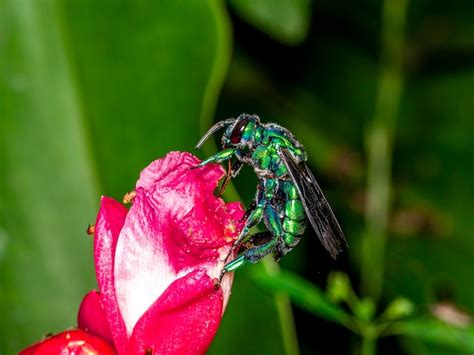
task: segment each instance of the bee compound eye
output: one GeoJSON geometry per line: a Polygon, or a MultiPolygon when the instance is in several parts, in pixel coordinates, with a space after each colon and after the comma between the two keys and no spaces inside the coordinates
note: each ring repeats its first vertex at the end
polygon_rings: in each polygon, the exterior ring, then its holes
{"type": "Polygon", "coordinates": [[[243,119],[238,122],[235,125],[232,131],[230,139],[232,144],[238,144],[240,141],[245,128],[248,122],[248,119],[243,119]]]}

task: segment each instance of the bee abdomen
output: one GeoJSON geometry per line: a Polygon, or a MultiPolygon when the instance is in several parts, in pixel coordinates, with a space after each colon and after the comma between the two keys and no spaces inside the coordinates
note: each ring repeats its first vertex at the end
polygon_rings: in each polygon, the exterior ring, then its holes
{"type": "Polygon", "coordinates": [[[287,200],[285,204],[285,216],[291,219],[296,221],[300,221],[304,219],[305,218],[305,214],[303,205],[300,199],[290,199],[292,200],[287,200]]]}
{"type": "Polygon", "coordinates": [[[284,231],[293,235],[300,235],[304,233],[306,226],[306,224],[304,220],[299,220],[301,221],[294,220],[287,217],[286,216],[283,220],[282,226],[284,231]]]}
{"type": "Polygon", "coordinates": [[[282,227],[285,232],[290,233],[294,235],[299,235],[303,234],[306,226],[305,214],[303,205],[300,199],[292,199],[285,202],[285,215],[282,222],[282,227]]]}

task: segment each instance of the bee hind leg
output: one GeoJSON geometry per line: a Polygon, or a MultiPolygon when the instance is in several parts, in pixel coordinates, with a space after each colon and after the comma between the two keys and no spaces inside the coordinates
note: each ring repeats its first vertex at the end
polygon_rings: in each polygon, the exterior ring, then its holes
{"type": "Polygon", "coordinates": [[[247,247],[247,249],[233,260],[227,263],[224,267],[221,273],[220,279],[222,279],[223,275],[228,272],[233,271],[249,263],[252,264],[256,263],[262,259],[267,255],[275,250],[278,241],[278,237],[274,236],[271,232],[267,231],[253,234],[246,243],[245,247],[247,247]]]}

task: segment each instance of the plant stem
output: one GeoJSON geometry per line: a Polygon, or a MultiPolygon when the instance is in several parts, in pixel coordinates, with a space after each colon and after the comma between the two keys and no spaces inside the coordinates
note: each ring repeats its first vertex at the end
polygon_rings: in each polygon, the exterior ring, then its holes
{"type": "Polygon", "coordinates": [[[366,336],[362,337],[361,351],[361,355],[374,355],[376,352],[376,338],[369,336],[366,336]]]}
{"type": "MultiPolygon", "coordinates": [[[[283,342],[285,349],[285,353],[289,355],[297,355],[300,353],[298,344],[296,331],[289,297],[286,293],[276,292],[274,298],[275,296],[276,307],[278,311],[280,323],[280,327],[282,332],[283,342]]],[[[264,270],[270,275],[274,275],[280,273],[280,268],[278,264],[271,259],[267,258],[263,261],[264,270]]]]}
{"type": "Polygon", "coordinates": [[[379,298],[382,290],[384,271],[384,262],[387,239],[387,231],[390,201],[391,169],[393,139],[403,83],[402,63],[403,53],[405,20],[408,0],[385,0],[383,4],[383,15],[381,45],[381,60],[374,116],[371,123],[366,132],[366,142],[368,159],[367,186],[367,198],[366,219],[367,229],[362,241],[361,266],[361,290],[364,295],[372,297],[376,302],[379,298]]]}

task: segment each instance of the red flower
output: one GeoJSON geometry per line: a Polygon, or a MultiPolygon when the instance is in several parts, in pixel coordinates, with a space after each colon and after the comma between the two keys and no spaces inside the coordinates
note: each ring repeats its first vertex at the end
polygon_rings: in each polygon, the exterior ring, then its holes
{"type": "Polygon", "coordinates": [[[119,354],[197,354],[205,352],[215,335],[230,293],[232,274],[225,275],[219,288],[215,288],[215,281],[223,266],[223,259],[242,226],[239,222],[243,215],[243,211],[239,203],[224,204],[222,200],[214,196],[213,192],[224,171],[219,165],[212,165],[190,170],[200,162],[197,158],[188,153],[173,152],[149,165],[141,174],[136,186],[136,194],[130,211],[111,198],[103,197],[95,226],[94,251],[96,273],[100,292],[92,291],[85,296],[80,307],[78,319],[79,327],[110,342],[119,354]]]}
{"type": "Polygon", "coordinates": [[[21,351],[19,355],[42,355],[63,354],[86,355],[112,355],[116,353],[113,347],[106,341],[98,337],[79,329],[75,330],[65,331],[54,336],[49,337],[36,344],[21,351]]]}

